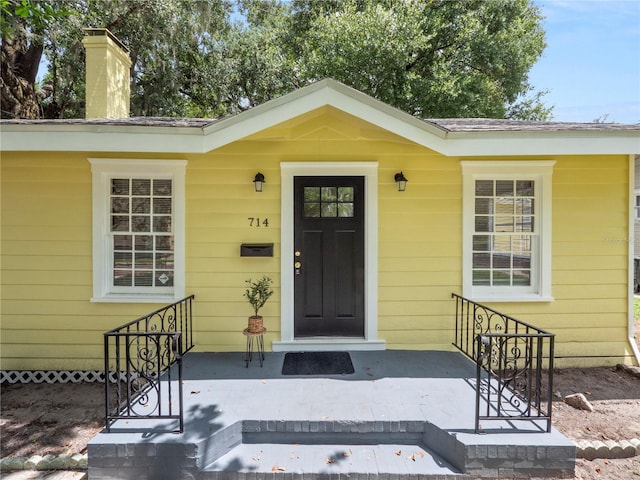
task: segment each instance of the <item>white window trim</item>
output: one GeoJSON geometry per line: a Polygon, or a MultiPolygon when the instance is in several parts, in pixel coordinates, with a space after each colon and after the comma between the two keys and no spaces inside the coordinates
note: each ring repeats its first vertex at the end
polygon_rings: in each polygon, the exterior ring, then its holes
{"type": "Polygon", "coordinates": [[[93,256],[93,293],[92,302],[151,303],[163,303],[172,302],[182,299],[185,295],[185,182],[186,160],[158,160],[106,159],[88,158],[92,168],[93,256]],[[111,255],[108,238],[109,230],[109,212],[108,203],[110,188],[110,179],[116,176],[132,177],[137,175],[147,178],[172,178],[173,184],[174,269],[174,284],[172,293],[115,293],[111,291],[111,255]]]}
{"type": "Polygon", "coordinates": [[[551,268],[552,226],[551,214],[552,194],[552,174],[555,161],[461,161],[463,181],[463,210],[462,293],[464,297],[480,302],[546,302],[553,301],[551,268]],[[475,179],[512,179],[514,178],[536,179],[536,218],[538,230],[539,253],[535,268],[536,272],[533,276],[535,293],[507,292],[502,288],[496,289],[496,293],[479,292],[479,289],[472,284],[472,238],[474,231],[475,179]]]}

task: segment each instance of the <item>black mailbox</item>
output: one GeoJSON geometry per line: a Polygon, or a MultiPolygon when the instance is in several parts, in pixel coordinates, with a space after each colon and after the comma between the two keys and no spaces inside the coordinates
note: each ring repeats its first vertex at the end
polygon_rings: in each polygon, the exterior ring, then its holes
{"type": "Polygon", "coordinates": [[[240,256],[245,257],[273,257],[273,243],[250,244],[246,244],[242,243],[240,250],[240,256]]]}

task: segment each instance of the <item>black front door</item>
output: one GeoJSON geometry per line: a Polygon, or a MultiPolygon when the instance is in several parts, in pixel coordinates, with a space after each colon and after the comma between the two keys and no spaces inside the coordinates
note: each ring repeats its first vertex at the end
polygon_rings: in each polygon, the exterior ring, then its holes
{"type": "Polygon", "coordinates": [[[324,336],[364,337],[364,177],[330,177],[295,177],[294,184],[295,199],[294,206],[295,223],[294,234],[294,300],[295,308],[294,331],[295,337],[324,336]]]}

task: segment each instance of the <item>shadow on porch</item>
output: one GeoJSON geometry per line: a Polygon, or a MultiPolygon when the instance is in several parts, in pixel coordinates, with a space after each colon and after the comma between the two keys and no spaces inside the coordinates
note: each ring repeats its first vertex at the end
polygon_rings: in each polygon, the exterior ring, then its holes
{"type": "MultiPolygon", "coordinates": [[[[437,351],[402,351],[350,352],[355,372],[349,375],[309,376],[283,376],[281,372],[285,354],[268,352],[262,369],[256,359],[246,369],[243,353],[186,353],[182,362],[184,422],[184,433],[172,433],[179,425],[174,419],[120,419],[113,422],[109,433],[100,433],[89,443],[89,477],[122,479],[323,478],[454,478],[573,477],[576,447],[554,429],[546,433],[546,420],[492,420],[483,425],[483,434],[475,434],[476,365],[461,353],[437,351]]],[[[149,395],[138,408],[153,408],[154,398],[149,395]]]]}

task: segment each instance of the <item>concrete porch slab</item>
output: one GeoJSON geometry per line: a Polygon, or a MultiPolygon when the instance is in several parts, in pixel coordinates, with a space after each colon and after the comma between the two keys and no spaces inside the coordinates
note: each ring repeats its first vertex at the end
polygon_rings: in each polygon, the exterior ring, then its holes
{"type": "MultiPolygon", "coordinates": [[[[275,452],[303,444],[310,453],[318,445],[330,445],[337,450],[345,450],[357,445],[372,452],[386,445],[409,445],[452,466],[451,472],[423,471],[422,477],[458,475],[489,478],[538,477],[573,477],[576,446],[554,429],[546,434],[544,422],[519,421],[509,422],[495,421],[485,426],[488,434],[474,434],[475,394],[475,366],[464,356],[455,352],[385,350],[350,352],[355,370],[352,375],[297,377],[280,375],[285,353],[269,352],[261,369],[256,359],[246,369],[242,353],[190,353],[185,356],[183,368],[185,431],[181,434],[170,433],[177,427],[174,421],[148,420],[119,420],[112,427],[112,433],[100,433],[89,443],[89,474],[101,479],[228,478],[224,476],[211,476],[211,467],[218,465],[218,472],[232,472],[235,478],[252,478],[256,471],[242,471],[247,465],[223,461],[231,453],[248,454],[247,445],[271,445],[275,452]]],[[[364,471],[371,478],[384,478],[395,472],[371,472],[359,462],[352,472],[364,471]]],[[[269,478],[288,478],[276,470],[269,473],[269,478]]]]}

